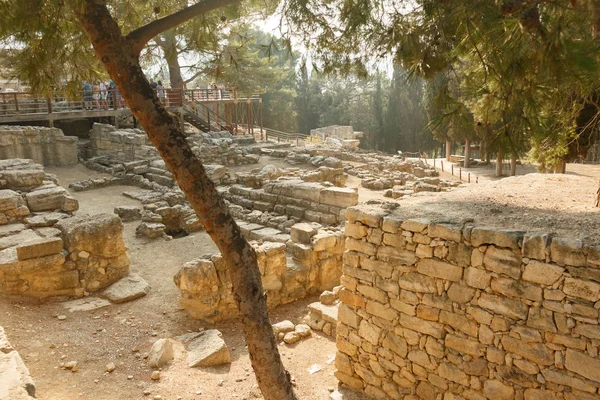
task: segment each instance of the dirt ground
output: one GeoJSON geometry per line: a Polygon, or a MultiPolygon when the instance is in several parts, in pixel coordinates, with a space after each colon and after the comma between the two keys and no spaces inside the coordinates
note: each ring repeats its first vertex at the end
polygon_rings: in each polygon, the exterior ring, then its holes
{"type": "MultiPolygon", "coordinates": [[[[469,221],[476,225],[498,226],[533,231],[555,233],[561,236],[583,239],[589,242],[600,241],[600,208],[595,208],[596,194],[599,187],[600,165],[568,164],[566,174],[545,174],[537,173],[534,165],[518,165],[517,176],[500,178],[494,177],[494,165],[463,169],[463,183],[466,179],[466,173],[472,172],[471,183],[465,183],[458,188],[448,192],[432,193],[422,193],[400,200],[399,214],[413,217],[422,216],[441,221],[469,221]],[[474,176],[479,176],[478,183],[475,182],[474,176]]],[[[458,170],[455,166],[455,177],[446,172],[441,174],[442,178],[457,179],[458,170]]]]}
{"type": "MultiPolygon", "coordinates": [[[[124,237],[131,255],[131,270],[141,275],[152,287],[148,296],[129,303],[114,305],[95,311],[68,313],[58,300],[48,301],[18,300],[0,297],[0,325],[4,326],[13,346],[19,351],[30,371],[37,386],[38,398],[42,400],[70,400],[74,399],[107,400],[153,399],[155,395],[168,400],[183,399],[203,399],[218,400],[241,399],[261,399],[242,336],[241,327],[237,322],[227,322],[211,325],[191,319],[178,306],[179,293],[172,278],[184,263],[204,254],[214,254],[217,249],[206,233],[201,232],[171,241],[158,240],[151,242],[134,236],[137,223],[125,223],[124,237]],[[171,337],[198,330],[202,327],[220,329],[230,350],[233,362],[228,366],[200,369],[187,367],[181,348],[176,348],[176,357],[173,363],[162,371],[160,382],[150,380],[151,371],[143,357],[157,339],[171,337]],[[77,361],[79,369],[75,373],[59,368],[60,362],[77,361]],[[117,367],[113,373],[105,373],[106,365],[113,361],[117,367]],[[55,316],[68,315],[66,320],[60,321],[55,316]]],[[[285,365],[295,380],[299,397],[303,399],[329,399],[330,391],[337,388],[337,381],[333,375],[335,369],[332,361],[336,351],[334,339],[313,332],[312,337],[291,346],[281,343],[280,349],[285,365]],[[312,374],[308,371],[315,363],[322,369],[312,374]]],[[[136,201],[120,195],[131,187],[115,186],[84,192],[72,192],[80,203],[79,213],[111,213],[116,205],[138,204],[136,201]]],[[[306,306],[318,298],[311,298],[280,307],[270,313],[273,323],[288,319],[298,323],[307,312],[306,306]]],[[[56,174],[65,188],[71,182],[103,175],[80,166],[74,168],[46,168],[47,172],[56,174]]],[[[343,399],[354,400],[363,398],[352,393],[345,393],[343,399]]]]}
{"type": "MultiPolygon", "coordinates": [[[[150,380],[151,372],[143,357],[157,338],[172,337],[212,326],[190,319],[178,306],[178,291],[173,282],[173,276],[184,263],[200,255],[216,253],[216,249],[209,237],[202,232],[170,241],[159,240],[151,242],[135,237],[135,223],[125,223],[125,238],[132,260],[131,269],[149,282],[152,288],[148,296],[135,301],[90,312],[68,313],[58,300],[49,301],[15,300],[0,297],[0,325],[4,326],[11,341],[23,357],[37,385],[39,400],[89,399],[93,400],[152,399],[159,395],[161,399],[261,399],[244,343],[240,325],[236,322],[220,323],[214,326],[221,331],[231,351],[233,362],[228,366],[206,369],[187,368],[180,347],[176,349],[176,360],[162,371],[160,382],[150,380]],[[75,373],[59,368],[60,362],[78,361],[79,370],[75,373]],[[105,373],[105,365],[113,361],[117,367],[113,373],[105,373]],[[55,317],[61,314],[68,315],[63,322],[55,317]]],[[[544,175],[535,173],[497,180],[490,178],[490,172],[479,167],[471,170],[480,177],[479,183],[465,184],[450,192],[424,193],[398,200],[400,212],[412,217],[421,215],[440,220],[472,220],[477,224],[517,227],[548,231],[595,240],[600,239],[600,217],[594,204],[600,171],[600,166],[569,165],[567,175],[544,175]]],[[[312,337],[292,346],[281,344],[280,350],[286,366],[294,377],[300,399],[329,399],[331,390],[338,389],[332,361],[336,351],[334,339],[313,332],[312,337]],[[315,363],[322,369],[313,374],[308,371],[315,363]]],[[[84,192],[72,192],[80,203],[80,213],[111,213],[116,205],[139,204],[121,194],[130,187],[116,186],[84,192]]],[[[297,323],[307,312],[306,305],[317,298],[311,298],[277,308],[270,313],[273,322],[290,319],[297,323]]],[[[78,166],[74,168],[48,168],[47,172],[56,173],[64,187],[72,182],[103,175],[78,166]]],[[[360,188],[358,178],[350,177],[347,186],[358,187],[360,202],[374,199],[390,201],[380,191],[376,192],[360,188]]],[[[231,168],[232,172],[253,169],[271,163],[287,168],[283,160],[261,157],[261,164],[231,168]]],[[[344,400],[359,400],[362,396],[341,390],[344,400]]],[[[531,167],[519,167],[519,173],[530,172],[531,167]]]]}

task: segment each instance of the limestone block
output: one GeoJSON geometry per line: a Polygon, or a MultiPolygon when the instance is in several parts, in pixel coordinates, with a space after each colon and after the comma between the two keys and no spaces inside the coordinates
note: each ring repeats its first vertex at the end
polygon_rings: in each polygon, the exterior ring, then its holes
{"type": "Polygon", "coordinates": [[[421,219],[411,219],[404,221],[401,225],[401,229],[411,232],[423,233],[427,228],[429,224],[429,220],[420,218],[421,219]]]}
{"type": "Polygon", "coordinates": [[[188,344],[188,349],[189,347],[187,362],[189,367],[206,367],[227,364],[231,363],[231,356],[228,348],[222,337],[222,333],[215,329],[204,331],[188,344]]]}
{"type": "Polygon", "coordinates": [[[475,268],[469,267],[465,269],[464,276],[464,280],[466,284],[472,287],[479,289],[483,289],[487,288],[490,284],[491,280],[491,274],[483,270],[475,268]]]}
{"type": "Polygon", "coordinates": [[[126,252],[126,247],[123,238],[123,225],[119,217],[115,215],[105,214],[98,214],[93,216],[85,215],[81,215],[62,220],[55,225],[61,232],[65,247],[70,252],[76,252],[85,251],[89,253],[93,256],[108,258],[116,257],[126,252]]]}
{"type": "Polygon", "coordinates": [[[46,256],[60,253],[63,249],[63,242],[61,238],[47,238],[45,239],[42,238],[16,247],[17,256],[19,260],[24,260],[46,256]]]}
{"type": "Polygon", "coordinates": [[[422,259],[417,262],[417,271],[422,274],[433,277],[447,280],[457,282],[461,280],[463,271],[463,268],[450,264],[441,260],[436,259],[432,258],[433,259],[422,259]]]}
{"type": "Polygon", "coordinates": [[[208,260],[202,259],[196,259],[185,264],[177,273],[174,278],[175,284],[181,291],[193,294],[208,294],[216,292],[221,285],[214,263],[208,260]]]}
{"type": "Polygon", "coordinates": [[[493,228],[489,227],[474,227],[471,232],[471,245],[474,247],[478,247],[485,244],[491,244],[500,247],[509,248],[519,250],[519,246],[522,241],[524,234],[524,232],[516,230],[493,228]]]}
{"type": "Polygon", "coordinates": [[[538,302],[542,302],[542,290],[539,286],[527,283],[521,280],[514,280],[509,278],[499,277],[492,280],[491,285],[492,290],[508,297],[523,298],[538,302]]]}
{"type": "Polygon", "coordinates": [[[291,241],[299,243],[310,244],[313,236],[317,234],[317,229],[312,224],[304,223],[298,223],[294,225],[290,228],[291,241]]]}
{"type": "Polygon", "coordinates": [[[532,282],[549,286],[554,284],[562,275],[565,269],[556,265],[541,262],[536,260],[530,260],[528,264],[525,267],[523,274],[523,279],[532,282]]]}
{"type": "Polygon", "coordinates": [[[518,300],[509,299],[505,297],[484,293],[483,292],[478,300],[479,307],[490,310],[494,312],[508,317],[514,319],[525,320],[528,314],[528,309],[527,305],[518,300]]]}
{"type": "Polygon", "coordinates": [[[600,360],[595,357],[591,357],[583,353],[570,349],[566,349],[565,365],[566,369],[596,382],[600,382],[600,360]]]}
{"type": "Polygon", "coordinates": [[[127,222],[141,219],[141,211],[139,207],[135,206],[118,206],[114,208],[114,213],[120,217],[123,222],[127,222]]]}
{"type": "Polygon", "coordinates": [[[319,202],[321,203],[339,207],[346,207],[355,206],[358,202],[358,192],[351,188],[330,187],[330,188],[321,189],[320,194],[319,202]]]}
{"type": "Polygon", "coordinates": [[[13,170],[6,170],[0,171],[0,175],[2,180],[6,181],[5,187],[18,190],[29,190],[41,186],[45,178],[45,174],[40,165],[37,169],[13,170]]]}
{"type": "Polygon", "coordinates": [[[311,240],[314,252],[319,252],[329,250],[335,247],[342,241],[343,237],[342,232],[334,233],[326,231],[320,231],[317,235],[313,236],[311,240]]]}
{"type": "Polygon", "coordinates": [[[18,193],[12,190],[4,189],[6,190],[0,190],[0,212],[6,212],[14,209],[24,204],[24,200],[18,193]]]}
{"type": "MultiPolygon", "coordinates": [[[[545,379],[549,382],[554,383],[558,385],[564,385],[581,391],[593,393],[596,391],[596,387],[588,382],[582,379],[568,375],[566,371],[559,371],[548,369],[542,369],[541,372],[545,379]]],[[[572,359],[570,356],[570,362],[572,359]]],[[[577,359],[577,355],[575,358],[577,359]]]]}
{"type": "Polygon", "coordinates": [[[44,188],[27,193],[25,196],[29,209],[34,212],[45,211],[63,210],[64,211],[74,211],[73,208],[78,209],[74,205],[73,199],[69,194],[67,190],[61,187],[55,186],[54,187],[44,188]]]}
{"type": "Polygon", "coordinates": [[[550,254],[552,261],[560,265],[581,266],[586,266],[586,257],[583,251],[583,245],[582,240],[562,238],[553,238],[550,247],[550,254]]]}
{"type": "Polygon", "coordinates": [[[494,272],[507,275],[515,279],[519,279],[521,275],[521,257],[511,250],[503,249],[493,246],[489,246],[486,251],[483,262],[485,268],[494,272]]]}
{"type": "Polygon", "coordinates": [[[104,291],[102,295],[112,302],[115,303],[122,303],[134,300],[146,296],[149,292],[151,288],[147,282],[137,274],[129,274],[129,275],[114,283],[104,291]]]}
{"type": "Polygon", "coordinates": [[[583,280],[571,278],[565,278],[564,285],[563,289],[564,293],[570,296],[581,298],[588,301],[595,302],[600,299],[600,284],[583,280]]]}
{"type": "Polygon", "coordinates": [[[486,380],[484,383],[483,393],[486,397],[486,399],[493,400],[511,400],[515,399],[515,392],[514,388],[501,382],[497,380],[486,380]]]}
{"type": "Polygon", "coordinates": [[[163,338],[164,339],[158,339],[152,346],[148,354],[148,358],[147,358],[149,367],[156,369],[164,367],[168,362],[174,359],[174,352],[172,340],[163,338]]]}
{"type": "Polygon", "coordinates": [[[399,279],[399,287],[406,290],[415,292],[428,293],[436,293],[437,289],[436,288],[435,280],[433,278],[417,273],[407,273],[402,275],[399,279]]]}
{"type": "Polygon", "coordinates": [[[360,205],[362,206],[358,206],[350,207],[346,209],[345,217],[350,223],[359,222],[370,227],[379,228],[381,224],[384,217],[388,214],[379,208],[369,207],[371,206],[360,205]]]}
{"type": "Polygon", "coordinates": [[[428,226],[427,235],[432,238],[438,238],[451,241],[457,242],[461,242],[462,236],[462,228],[461,226],[443,223],[437,224],[438,223],[433,223],[428,226]]]}
{"type": "Polygon", "coordinates": [[[405,327],[409,329],[429,335],[439,339],[445,338],[446,332],[443,325],[435,322],[427,321],[401,313],[400,316],[400,324],[405,327]]]}
{"type": "Polygon", "coordinates": [[[36,394],[36,388],[28,369],[23,362],[19,354],[9,343],[3,328],[0,326],[0,382],[3,382],[0,386],[0,400],[31,400],[35,398],[36,394]]]}
{"type": "Polygon", "coordinates": [[[541,366],[547,366],[554,365],[554,351],[542,343],[528,343],[509,336],[504,336],[501,340],[503,346],[506,351],[519,355],[541,366]]]}
{"type": "Polygon", "coordinates": [[[523,242],[522,253],[523,257],[545,261],[546,257],[546,251],[551,238],[551,234],[539,233],[529,233],[524,236],[523,242]]]}
{"type": "Polygon", "coordinates": [[[471,355],[475,357],[481,357],[485,352],[486,346],[478,341],[467,339],[462,338],[455,335],[449,334],[446,335],[444,344],[447,347],[455,350],[462,354],[466,354],[471,355]]]}

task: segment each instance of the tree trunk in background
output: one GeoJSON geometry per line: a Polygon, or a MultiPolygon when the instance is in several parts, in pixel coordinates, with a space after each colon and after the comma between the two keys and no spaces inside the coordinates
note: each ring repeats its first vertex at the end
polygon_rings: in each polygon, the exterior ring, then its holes
{"type": "Polygon", "coordinates": [[[563,160],[558,161],[556,165],[555,166],[554,173],[566,174],[566,160],[562,159],[563,160]]]}
{"type": "Polygon", "coordinates": [[[483,139],[480,143],[479,148],[479,158],[481,161],[485,161],[486,157],[485,141],[484,143],[483,139]]]}
{"type": "Polygon", "coordinates": [[[184,82],[181,73],[181,68],[178,59],[177,43],[174,30],[169,30],[162,35],[163,39],[158,42],[164,53],[165,59],[167,63],[169,72],[169,76],[171,88],[175,88],[182,89],[184,86],[184,82]]]}
{"type": "Polygon", "coordinates": [[[496,165],[496,175],[497,177],[501,177],[502,175],[503,166],[502,164],[504,155],[502,150],[498,150],[497,154],[496,165]]]}
{"type": "Polygon", "coordinates": [[[450,140],[446,140],[446,160],[449,161],[450,161],[451,154],[451,150],[452,142],[450,140]]]}
{"type": "Polygon", "coordinates": [[[470,140],[466,138],[465,143],[464,159],[463,166],[465,168],[469,168],[470,164],[470,159],[471,155],[470,148],[470,140]]]}
{"type": "Polygon", "coordinates": [[[123,37],[117,24],[110,14],[104,2],[97,0],[86,0],[78,17],[93,46],[97,57],[101,60],[134,115],[143,127],[209,234],[219,249],[230,272],[234,296],[240,313],[243,330],[251,362],[262,394],[266,400],[296,400],[289,375],[283,366],[268,316],[265,296],[254,250],[245,239],[236,223],[229,213],[226,205],[198,158],[194,155],[175,117],[166,110],[153,91],[139,64],[139,56],[130,40],[123,37]]]}
{"type": "Polygon", "coordinates": [[[510,176],[514,176],[516,175],[517,161],[517,153],[513,151],[511,155],[510,174],[510,176]]]}

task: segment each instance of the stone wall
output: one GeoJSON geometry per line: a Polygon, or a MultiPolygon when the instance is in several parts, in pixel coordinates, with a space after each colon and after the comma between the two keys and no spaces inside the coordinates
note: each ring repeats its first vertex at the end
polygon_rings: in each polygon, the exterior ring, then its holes
{"type": "Polygon", "coordinates": [[[283,180],[266,183],[261,189],[255,189],[238,185],[231,186],[228,191],[223,193],[226,199],[247,209],[265,212],[271,212],[292,217],[299,222],[303,220],[325,224],[335,224],[343,220],[344,208],[358,204],[358,194],[355,190],[350,188],[328,187],[318,183],[298,180],[283,180]]]}
{"type": "Polygon", "coordinates": [[[475,400],[542,399],[589,400],[599,398],[600,376],[600,330],[598,310],[600,306],[600,246],[538,233],[532,234],[515,230],[436,223],[425,220],[404,220],[382,208],[364,206],[349,208],[346,213],[345,247],[337,340],[336,375],[340,381],[377,399],[462,399],[475,400]]]}
{"type": "Polygon", "coordinates": [[[30,400],[35,398],[36,392],[36,388],[28,370],[18,352],[10,344],[3,328],[0,325],[0,400],[30,400]]]}
{"type": "Polygon", "coordinates": [[[118,129],[112,125],[104,124],[94,123],[90,132],[90,140],[88,157],[109,156],[119,161],[126,162],[140,160],[146,160],[159,158],[158,152],[152,144],[143,130],[139,129],[118,129]]]}
{"type": "MultiPolygon", "coordinates": [[[[90,135],[90,142],[88,150],[88,158],[106,156],[120,162],[129,162],[141,160],[153,160],[161,158],[158,152],[142,129],[118,129],[111,125],[94,123],[90,135]]],[[[258,163],[259,155],[253,153],[261,151],[259,147],[253,147],[254,138],[250,136],[233,136],[228,132],[217,132],[213,133],[201,133],[188,136],[187,140],[193,151],[203,163],[208,164],[234,165],[258,163]]]]}
{"type": "Polygon", "coordinates": [[[123,226],[118,216],[105,214],[90,216],[86,215],[70,217],[56,213],[54,222],[49,217],[41,227],[31,223],[6,225],[0,232],[0,293],[33,297],[66,296],[83,296],[85,292],[93,292],[106,287],[128,274],[130,262],[122,235],[123,226]],[[53,223],[53,227],[44,226],[53,223]]]}
{"type": "Polygon", "coordinates": [[[65,166],[77,164],[78,160],[77,153],[77,137],[65,136],[61,130],[57,128],[52,128],[32,126],[0,126],[0,159],[7,159],[20,158],[31,159],[38,163],[47,166],[65,166]]]}
{"type": "MultiPolygon", "coordinates": [[[[267,303],[270,308],[315,294],[338,285],[341,272],[341,256],[343,252],[343,233],[319,230],[307,224],[299,224],[298,229],[292,231],[292,239],[303,242],[289,243],[293,248],[290,254],[286,252],[286,244],[274,242],[251,242],[257,254],[258,262],[264,288],[267,294],[267,303]]],[[[180,304],[192,317],[212,321],[221,320],[236,317],[238,313],[233,296],[231,280],[224,261],[220,254],[205,258],[198,258],[184,265],[174,278],[175,282],[181,293],[180,304]]]]}

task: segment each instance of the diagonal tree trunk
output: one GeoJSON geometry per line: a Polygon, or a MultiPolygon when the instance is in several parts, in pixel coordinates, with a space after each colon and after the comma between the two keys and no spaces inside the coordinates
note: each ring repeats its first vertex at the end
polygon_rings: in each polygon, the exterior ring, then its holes
{"type": "Polygon", "coordinates": [[[94,48],[97,57],[101,60],[132,112],[146,132],[171,172],[226,261],[231,274],[234,294],[241,316],[244,333],[251,361],[260,388],[266,400],[296,400],[289,375],[282,364],[268,316],[265,296],[254,250],[242,236],[239,228],[229,213],[225,202],[217,192],[213,182],[209,179],[203,166],[188,144],[175,117],[168,112],[154,93],[139,64],[139,43],[130,37],[123,37],[117,24],[110,14],[103,0],[86,0],[79,11],[78,17],[94,48]]]}

